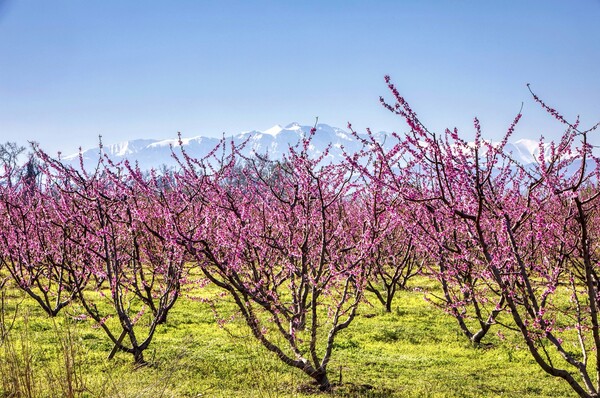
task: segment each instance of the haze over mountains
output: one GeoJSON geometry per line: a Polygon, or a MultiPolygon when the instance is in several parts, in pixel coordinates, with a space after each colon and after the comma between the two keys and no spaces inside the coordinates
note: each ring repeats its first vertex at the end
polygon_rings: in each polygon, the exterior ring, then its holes
{"type": "MultiPolygon", "coordinates": [[[[225,137],[227,141],[232,141],[238,145],[248,141],[242,153],[248,157],[256,153],[263,155],[267,154],[270,159],[281,159],[283,154],[288,152],[288,146],[293,146],[304,136],[308,134],[313,126],[301,125],[297,123],[291,123],[284,127],[277,125],[263,131],[256,130],[243,132],[233,136],[225,137]]],[[[177,167],[176,163],[171,154],[171,146],[176,153],[180,153],[178,139],[175,137],[170,139],[159,140],[153,139],[139,139],[113,144],[104,144],[103,151],[114,161],[120,161],[127,158],[132,163],[137,162],[141,169],[159,168],[165,165],[169,167],[177,167]]],[[[345,130],[325,124],[317,124],[317,130],[309,148],[309,154],[313,156],[320,156],[330,143],[331,147],[328,157],[333,163],[343,159],[342,146],[347,153],[352,153],[361,149],[362,143],[345,130]]],[[[512,153],[513,157],[524,164],[535,163],[535,156],[539,151],[538,142],[534,140],[521,139],[507,145],[506,150],[512,153]]],[[[198,136],[190,138],[182,138],[183,147],[190,156],[200,158],[208,154],[219,143],[220,138],[198,136]]],[[[85,166],[94,166],[98,160],[100,152],[97,147],[82,152],[85,166]]],[[[386,146],[390,146],[396,141],[383,131],[374,134],[377,140],[386,146]]],[[[75,154],[63,158],[63,162],[79,167],[79,155],[75,154]]]]}

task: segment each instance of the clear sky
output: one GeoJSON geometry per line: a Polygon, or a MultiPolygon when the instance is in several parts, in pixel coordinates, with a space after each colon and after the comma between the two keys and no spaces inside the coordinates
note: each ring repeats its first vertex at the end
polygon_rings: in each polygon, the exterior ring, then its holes
{"type": "Polygon", "coordinates": [[[397,1],[244,1],[0,0],[0,142],[36,140],[48,151],[70,153],[96,145],[99,133],[107,144],[135,138],[173,138],[179,130],[184,136],[233,134],[252,129],[264,130],[276,124],[321,122],[344,128],[349,121],[358,130],[404,131],[405,125],[379,105],[378,96],[388,94],[382,77],[387,73],[432,130],[458,126],[466,138],[473,137],[472,117],[479,116],[487,138],[498,139],[524,102],[524,118],[514,138],[556,138],[563,129],[533,103],[525,85],[530,82],[537,93],[571,119],[580,114],[585,126],[600,120],[600,0],[397,1]]]}

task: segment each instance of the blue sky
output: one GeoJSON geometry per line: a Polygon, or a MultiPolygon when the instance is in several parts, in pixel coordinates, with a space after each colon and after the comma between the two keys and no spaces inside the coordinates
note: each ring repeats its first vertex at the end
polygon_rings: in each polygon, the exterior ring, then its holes
{"type": "Polygon", "coordinates": [[[579,113],[585,126],[600,120],[600,0],[554,1],[408,1],[152,1],[0,0],[0,142],[36,140],[48,151],[70,153],[96,145],[99,133],[107,144],[135,138],[172,138],[180,130],[184,136],[233,134],[250,129],[264,130],[276,124],[321,122],[344,128],[349,121],[358,130],[404,131],[404,123],[381,107],[377,98],[388,93],[382,78],[387,73],[432,130],[458,126],[466,138],[473,137],[472,117],[479,116],[487,138],[498,139],[524,102],[524,118],[514,138],[557,138],[563,129],[532,102],[525,83],[530,83],[537,93],[571,119],[579,113]]]}

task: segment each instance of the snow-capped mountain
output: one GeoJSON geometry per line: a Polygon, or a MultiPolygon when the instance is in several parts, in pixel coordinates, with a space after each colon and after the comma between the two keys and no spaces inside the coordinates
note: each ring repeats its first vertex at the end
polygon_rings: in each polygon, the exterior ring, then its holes
{"type": "MultiPolygon", "coordinates": [[[[242,153],[248,157],[254,154],[267,155],[271,159],[280,159],[288,151],[288,147],[296,144],[303,137],[309,134],[312,126],[291,123],[284,127],[277,125],[263,131],[256,130],[243,132],[234,136],[226,137],[226,141],[232,141],[237,145],[247,142],[242,153]]],[[[175,138],[162,140],[140,139],[104,146],[103,152],[116,162],[126,159],[133,163],[137,162],[141,169],[159,168],[163,166],[176,167],[176,163],[171,154],[172,148],[176,154],[180,153],[179,140],[175,138]]],[[[361,142],[345,130],[325,124],[317,124],[316,131],[309,148],[309,155],[318,156],[331,144],[328,158],[333,162],[343,160],[343,152],[352,153],[362,148],[361,142]]],[[[539,144],[536,140],[521,139],[506,145],[506,153],[511,153],[513,158],[523,164],[533,163],[539,154],[539,144]]],[[[220,142],[220,138],[197,136],[190,138],[182,138],[182,145],[189,156],[196,158],[201,158],[208,154],[220,142]]],[[[95,165],[100,155],[99,148],[93,148],[82,152],[85,167],[95,165]]],[[[391,146],[395,140],[390,138],[388,134],[384,132],[375,133],[375,138],[385,146],[391,146]]],[[[75,166],[79,166],[79,153],[63,158],[64,162],[75,166]]]]}
{"type": "MultiPolygon", "coordinates": [[[[227,142],[232,141],[237,145],[247,142],[242,152],[246,157],[254,154],[267,155],[271,159],[281,159],[283,154],[288,153],[288,147],[296,144],[304,137],[308,135],[313,126],[301,125],[297,123],[291,123],[284,127],[277,125],[263,131],[254,130],[243,132],[234,136],[225,137],[227,142]]],[[[171,139],[160,140],[144,139],[133,140],[110,145],[104,145],[102,152],[117,162],[126,158],[132,163],[137,162],[141,169],[159,168],[163,166],[175,167],[176,163],[171,154],[171,147],[176,154],[180,154],[179,140],[175,137],[171,139]]],[[[350,153],[361,149],[362,144],[348,132],[341,129],[324,124],[317,124],[316,131],[309,148],[309,154],[313,156],[320,156],[330,143],[332,145],[327,158],[334,162],[343,159],[343,149],[350,153]]],[[[189,138],[182,138],[182,145],[189,156],[196,158],[202,158],[217,146],[221,139],[201,136],[189,138]]],[[[96,147],[82,152],[84,164],[91,166],[96,164],[100,155],[100,149],[96,147]]],[[[79,163],[79,154],[74,154],[63,158],[63,162],[77,167],[79,163]]],[[[387,134],[382,132],[375,135],[378,140],[384,142],[387,134]]]]}

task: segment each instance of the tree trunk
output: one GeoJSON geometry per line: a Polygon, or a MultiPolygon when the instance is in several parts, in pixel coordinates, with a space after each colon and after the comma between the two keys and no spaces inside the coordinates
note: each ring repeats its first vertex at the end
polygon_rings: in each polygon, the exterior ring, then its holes
{"type": "Polygon", "coordinates": [[[388,293],[385,305],[385,310],[387,313],[391,313],[392,311],[392,306],[393,296],[389,296],[391,295],[388,293]]]}
{"type": "Polygon", "coordinates": [[[326,371],[319,371],[319,372],[313,375],[312,376],[318,384],[318,389],[323,392],[330,391],[332,387],[326,373],[326,371]]]}
{"type": "Polygon", "coordinates": [[[156,324],[159,325],[166,324],[167,322],[167,311],[164,311],[162,315],[157,319],[156,324]]]}
{"type": "Polygon", "coordinates": [[[147,363],[144,358],[143,355],[143,350],[135,350],[134,354],[133,352],[134,358],[134,362],[137,367],[141,367],[147,365],[147,363]]]}

